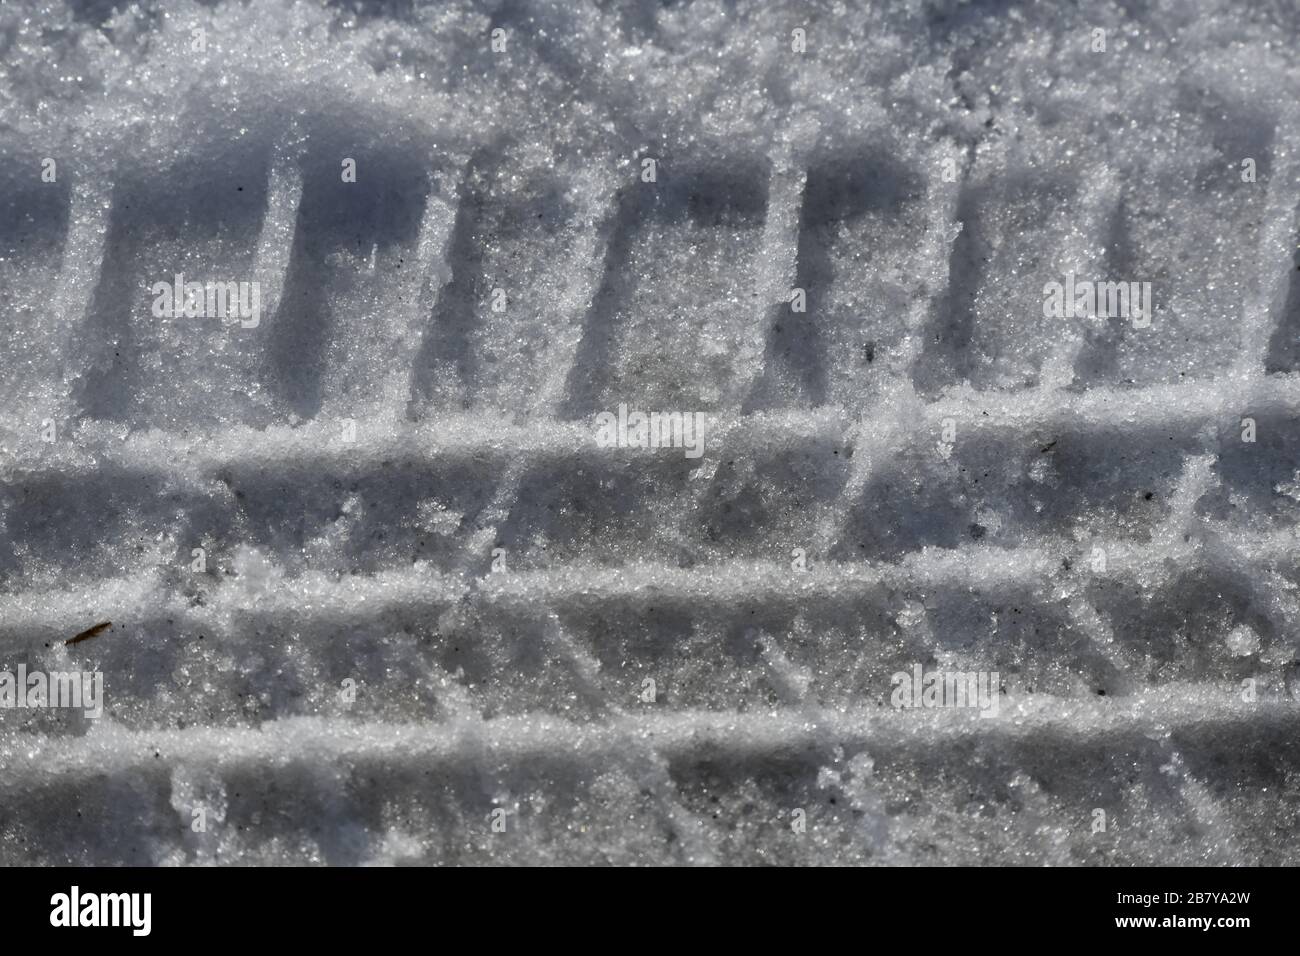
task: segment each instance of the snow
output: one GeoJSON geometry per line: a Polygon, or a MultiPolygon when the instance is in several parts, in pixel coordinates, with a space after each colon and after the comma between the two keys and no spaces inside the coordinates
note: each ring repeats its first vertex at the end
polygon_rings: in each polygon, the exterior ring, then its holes
{"type": "Polygon", "coordinates": [[[11,0],[0,21],[0,670],[102,671],[106,714],[0,708],[0,862],[48,864],[415,863],[1293,863],[1298,751],[1300,264],[1300,15],[1291,4],[1169,0],[1079,5],[912,0],[871,3],[365,3],[11,0]],[[998,674],[997,713],[890,706],[893,673],[998,674]],[[601,441],[598,417],[620,409],[702,416],[704,455],[601,441]],[[155,283],[257,283],[258,317],[155,314],[155,283]],[[1044,314],[1049,283],[1150,283],[1152,314],[1044,314]],[[63,642],[102,620],[113,628],[73,647],[63,642]]]}

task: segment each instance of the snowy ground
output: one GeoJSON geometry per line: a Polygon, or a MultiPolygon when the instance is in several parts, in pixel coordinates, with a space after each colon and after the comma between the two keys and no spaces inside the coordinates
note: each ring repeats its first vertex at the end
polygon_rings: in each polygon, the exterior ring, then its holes
{"type": "Polygon", "coordinates": [[[0,670],[102,672],[105,709],[0,708],[0,863],[1300,863],[1300,253],[1300,12],[1293,2],[617,2],[534,0],[450,4],[7,0],[0,8],[0,670]],[[620,408],[704,415],[704,453],[605,445],[597,417],[620,408]],[[176,277],[257,285],[257,310],[230,319],[158,315],[156,284],[176,277]],[[996,709],[895,706],[895,673],[996,673],[996,709]],[[1067,279],[1151,284],[1149,314],[1045,316],[1045,290],[1067,279]],[[64,641],[102,620],[113,627],[73,646],[64,641]]]}

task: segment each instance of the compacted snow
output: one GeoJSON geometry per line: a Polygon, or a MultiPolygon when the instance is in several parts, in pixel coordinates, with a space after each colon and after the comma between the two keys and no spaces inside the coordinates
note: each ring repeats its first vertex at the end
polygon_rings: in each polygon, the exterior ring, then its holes
{"type": "Polygon", "coordinates": [[[5,0],[0,28],[0,863],[259,863],[1300,863],[1300,255],[1300,12],[1290,0],[769,2],[48,2],[5,0]],[[100,674],[102,714],[29,700],[17,672],[100,674]]]}

